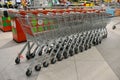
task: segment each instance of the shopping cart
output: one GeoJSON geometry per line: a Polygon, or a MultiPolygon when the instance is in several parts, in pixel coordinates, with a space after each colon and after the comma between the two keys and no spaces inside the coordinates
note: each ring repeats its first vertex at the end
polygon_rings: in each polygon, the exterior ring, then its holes
{"type": "Polygon", "coordinates": [[[17,16],[19,20],[23,26],[23,29],[27,37],[27,41],[26,45],[28,45],[28,52],[31,51],[31,47],[33,49],[32,44],[30,47],[30,42],[34,45],[35,45],[33,52],[35,58],[33,58],[28,68],[27,67],[26,75],[29,76],[32,74],[33,69],[35,69],[35,71],[40,71],[42,67],[48,67],[50,63],[55,65],[56,61],[63,61],[61,60],[66,59],[70,56],[72,56],[80,52],[82,52],[91,48],[92,46],[100,44],[103,38],[108,36],[107,35],[106,24],[107,23],[106,20],[108,17],[108,15],[104,12],[96,11],[94,10],[90,12],[88,12],[85,10],[48,10],[44,12],[46,13],[44,15],[43,12],[45,11],[38,11],[40,12],[36,15],[32,14],[33,13],[28,13],[26,16],[18,15],[17,16]]]}

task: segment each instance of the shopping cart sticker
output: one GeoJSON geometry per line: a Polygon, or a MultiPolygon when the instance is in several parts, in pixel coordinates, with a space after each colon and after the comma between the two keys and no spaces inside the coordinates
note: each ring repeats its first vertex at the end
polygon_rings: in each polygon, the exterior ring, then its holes
{"type": "Polygon", "coordinates": [[[35,26],[37,25],[37,20],[32,20],[32,25],[35,26]]]}
{"type": "Polygon", "coordinates": [[[36,33],[37,32],[37,28],[35,27],[33,27],[32,30],[33,33],[36,33]]]}
{"type": "Polygon", "coordinates": [[[43,28],[42,26],[41,26],[39,26],[38,29],[40,32],[45,30],[43,28]]]}
{"type": "Polygon", "coordinates": [[[50,26],[50,29],[54,29],[54,26],[50,26]]]}
{"type": "Polygon", "coordinates": [[[39,25],[42,25],[43,24],[43,20],[39,19],[38,22],[39,25]]]}
{"type": "Polygon", "coordinates": [[[44,29],[45,31],[48,30],[48,26],[44,26],[44,29]]]}
{"type": "Polygon", "coordinates": [[[44,24],[48,24],[48,20],[46,20],[48,19],[44,20],[44,24]]]}

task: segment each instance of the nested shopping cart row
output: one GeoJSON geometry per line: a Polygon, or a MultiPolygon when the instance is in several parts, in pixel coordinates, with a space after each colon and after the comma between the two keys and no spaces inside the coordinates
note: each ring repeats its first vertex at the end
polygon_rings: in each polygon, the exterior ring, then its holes
{"type": "Polygon", "coordinates": [[[79,54],[77,53],[82,52],[92,47],[93,46],[100,44],[103,39],[107,37],[107,33],[106,26],[109,15],[107,14],[103,11],[90,10],[89,12],[84,10],[78,9],[74,10],[70,9],[72,10],[38,10],[25,14],[26,15],[17,14],[17,16],[16,16],[21,23],[22,25],[22,27],[27,37],[27,42],[21,51],[18,55],[15,61],[17,65],[18,64],[20,63],[21,56],[25,50],[27,48],[26,57],[28,60],[32,58],[33,58],[28,68],[27,67],[26,75],[29,76],[32,74],[33,69],[37,70],[35,71],[40,71],[41,69],[41,67],[48,67],[50,63],[51,64],[55,64],[57,62],[55,61],[60,61],[64,59],[66,59],[70,56],[72,56],[75,54],[79,54]]]}

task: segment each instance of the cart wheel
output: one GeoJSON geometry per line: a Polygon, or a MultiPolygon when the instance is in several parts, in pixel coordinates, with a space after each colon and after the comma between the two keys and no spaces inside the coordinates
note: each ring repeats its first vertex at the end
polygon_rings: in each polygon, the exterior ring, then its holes
{"type": "Polygon", "coordinates": [[[63,55],[66,60],[68,57],[67,53],[68,52],[64,51],[63,55]]]}
{"type": "Polygon", "coordinates": [[[94,44],[98,45],[99,43],[98,39],[97,42],[94,44]]]}
{"type": "Polygon", "coordinates": [[[31,57],[29,53],[27,54],[26,55],[27,60],[29,60],[31,57]]]}
{"type": "Polygon", "coordinates": [[[89,50],[91,48],[91,44],[89,44],[89,50]]]}
{"type": "Polygon", "coordinates": [[[83,47],[81,45],[79,48],[80,52],[83,52],[83,47]]]}
{"type": "Polygon", "coordinates": [[[49,65],[49,63],[45,62],[43,63],[43,67],[48,67],[49,65]]]}
{"type": "Polygon", "coordinates": [[[63,47],[59,49],[62,51],[63,49],[63,47]]]}
{"type": "Polygon", "coordinates": [[[74,50],[75,54],[78,54],[78,48],[75,48],[74,50]]]}
{"type": "Polygon", "coordinates": [[[52,59],[51,60],[51,64],[55,64],[56,63],[56,59],[54,58],[52,59]]]}
{"type": "Polygon", "coordinates": [[[71,57],[72,56],[75,54],[73,54],[73,50],[70,49],[69,53],[71,57]]]}
{"type": "Polygon", "coordinates": [[[41,69],[41,66],[39,64],[35,66],[35,70],[38,71],[42,70],[41,69]]]}
{"type": "Polygon", "coordinates": [[[27,69],[26,74],[26,76],[29,76],[27,77],[31,76],[32,72],[31,70],[27,69]]]}
{"type": "Polygon", "coordinates": [[[93,41],[93,45],[96,46],[97,44],[97,42],[93,41]]]}
{"type": "Polygon", "coordinates": [[[85,44],[85,50],[89,49],[88,48],[87,44],[86,46],[85,44]]]}
{"type": "Polygon", "coordinates": [[[101,44],[102,40],[99,40],[99,44],[101,44]]]}
{"type": "Polygon", "coordinates": [[[31,58],[34,58],[35,57],[35,53],[31,53],[33,54],[30,54],[31,58]]]}
{"type": "Polygon", "coordinates": [[[93,41],[92,40],[92,45],[95,46],[95,42],[93,41]]]}
{"type": "Polygon", "coordinates": [[[40,57],[42,55],[42,51],[41,50],[38,54],[40,57]]]}
{"type": "Polygon", "coordinates": [[[112,28],[113,30],[116,29],[116,26],[113,26],[112,28]]]}
{"type": "Polygon", "coordinates": [[[17,57],[15,60],[15,63],[18,64],[20,63],[20,58],[17,57]]]}
{"type": "Polygon", "coordinates": [[[57,59],[58,61],[62,61],[63,58],[62,58],[61,54],[58,53],[57,55],[57,59]]]}
{"type": "Polygon", "coordinates": [[[84,48],[80,49],[80,53],[81,52],[85,51],[82,49],[84,48]]]}

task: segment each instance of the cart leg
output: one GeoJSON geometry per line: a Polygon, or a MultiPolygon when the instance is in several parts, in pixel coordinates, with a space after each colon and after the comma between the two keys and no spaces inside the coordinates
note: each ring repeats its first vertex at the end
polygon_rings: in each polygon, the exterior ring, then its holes
{"type": "Polygon", "coordinates": [[[116,27],[115,24],[112,28],[113,30],[117,28],[116,27]]]}
{"type": "Polygon", "coordinates": [[[31,48],[30,43],[30,41],[28,41],[28,47],[27,45],[28,50],[26,54],[26,57],[28,60],[31,59],[31,50],[34,45],[34,43],[33,43],[31,48]]]}
{"type": "Polygon", "coordinates": [[[28,42],[27,42],[22,49],[18,55],[15,60],[15,63],[18,64],[20,63],[20,57],[24,50],[27,48],[28,42]]]}

